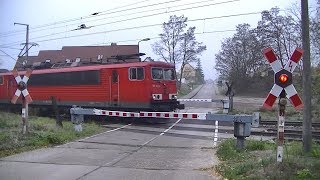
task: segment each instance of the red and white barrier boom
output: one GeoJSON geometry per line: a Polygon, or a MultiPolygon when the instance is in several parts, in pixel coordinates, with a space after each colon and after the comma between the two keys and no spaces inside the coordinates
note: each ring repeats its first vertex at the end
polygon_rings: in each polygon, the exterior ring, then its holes
{"type": "Polygon", "coordinates": [[[246,137],[250,136],[251,132],[251,126],[255,127],[259,127],[259,113],[257,112],[252,115],[234,115],[222,114],[200,113],[187,113],[165,112],[133,112],[113,111],[97,109],[88,109],[74,106],[71,110],[70,108],[71,120],[75,125],[75,131],[81,131],[81,124],[84,120],[84,115],[91,115],[108,116],[128,118],[151,118],[160,119],[164,118],[175,119],[183,119],[204,120],[223,121],[234,122],[234,136],[237,137],[237,145],[241,150],[244,146],[244,141],[246,137]]]}
{"type": "Polygon", "coordinates": [[[270,64],[274,72],[274,84],[263,105],[264,108],[271,109],[274,103],[278,97],[280,97],[279,104],[279,108],[278,131],[278,137],[277,158],[277,162],[282,162],[283,153],[284,135],[285,110],[286,102],[286,96],[297,110],[304,107],[301,99],[297,93],[292,83],[292,74],[303,54],[303,50],[299,48],[296,48],[292,55],[284,67],[281,63],[277,58],[272,48],[268,48],[263,50],[263,54],[270,64]]]}
{"type": "Polygon", "coordinates": [[[28,132],[27,126],[28,122],[28,104],[32,102],[32,99],[27,89],[27,83],[31,75],[32,71],[31,69],[28,69],[22,79],[17,70],[15,68],[12,72],[14,77],[17,84],[17,89],[11,101],[15,105],[17,101],[21,94],[22,94],[22,115],[23,129],[22,131],[24,135],[27,131],[28,132]]]}

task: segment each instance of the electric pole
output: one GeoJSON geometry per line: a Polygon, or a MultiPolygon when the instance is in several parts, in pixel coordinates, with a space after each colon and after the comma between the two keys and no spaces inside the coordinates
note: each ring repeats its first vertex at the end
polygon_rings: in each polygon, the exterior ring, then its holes
{"type": "Polygon", "coordinates": [[[309,0],[301,0],[301,16],[302,40],[302,44],[304,52],[303,57],[303,99],[304,103],[303,118],[303,146],[304,152],[309,152],[311,151],[312,139],[311,128],[312,130],[311,108],[311,73],[310,52],[310,46],[309,25],[309,24],[308,1],[309,0]]]}
{"type": "MultiPolygon", "coordinates": [[[[27,102],[25,97],[23,95],[22,97],[22,120],[23,126],[22,133],[24,134],[28,133],[28,102],[27,102]]],[[[25,47],[26,61],[23,63],[22,63],[24,67],[27,64],[28,60],[28,56],[29,46],[28,48],[29,42],[29,25],[27,24],[18,23],[14,23],[14,25],[22,25],[26,26],[26,40],[25,47]]]]}
{"type": "Polygon", "coordinates": [[[29,25],[28,24],[18,23],[14,23],[14,25],[22,25],[26,26],[27,30],[26,28],[26,42],[25,46],[26,50],[25,49],[26,53],[25,51],[26,57],[26,62],[28,62],[28,58],[29,44],[29,25]]]}

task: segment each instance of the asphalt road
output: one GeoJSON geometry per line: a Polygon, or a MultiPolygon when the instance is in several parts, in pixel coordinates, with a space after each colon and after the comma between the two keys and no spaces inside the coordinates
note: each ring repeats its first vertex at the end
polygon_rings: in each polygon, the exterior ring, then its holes
{"type": "MultiPolygon", "coordinates": [[[[197,120],[188,120],[172,119],[166,124],[150,124],[135,122],[129,124],[123,123],[106,123],[106,129],[112,129],[103,133],[90,137],[66,144],[51,148],[46,148],[23,153],[0,159],[0,179],[48,179],[61,180],[66,179],[70,180],[83,179],[170,179],[195,179],[199,180],[214,179],[219,178],[210,174],[206,169],[210,168],[219,163],[215,154],[215,146],[218,140],[216,126],[216,122],[209,122],[197,120]]],[[[186,112],[216,112],[221,105],[212,105],[212,103],[194,103],[192,102],[187,104],[186,112]]],[[[193,98],[214,98],[215,94],[211,84],[202,87],[198,93],[193,98]]],[[[233,135],[226,135],[225,137],[233,137],[233,135]]]]}

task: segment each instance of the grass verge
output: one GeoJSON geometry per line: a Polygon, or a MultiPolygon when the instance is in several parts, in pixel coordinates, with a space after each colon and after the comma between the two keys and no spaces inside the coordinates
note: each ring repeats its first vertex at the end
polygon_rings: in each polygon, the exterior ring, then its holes
{"type": "Polygon", "coordinates": [[[229,139],[220,144],[217,150],[217,155],[221,163],[214,168],[220,175],[227,179],[320,179],[320,173],[319,169],[320,165],[320,145],[315,143],[313,145],[311,153],[307,154],[303,153],[301,142],[289,142],[285,144],[283,162],[280,164],[276,162],[276,144],[270,142],[262,141],[247,140],[245,149],[240,151],[235,148],[235,139],[229,139]]]}
{"type": "Polygon", "coordinates": [[[44,147],[48,147],[65,143],[77,139],[95,134],[101,132],[105,130],[104,128],[94,123],[87,123],[83,124],[83,132],[75,132],[73,126],[74,126],[71,122],[63,121],[63,128],[56,127],[56,124],[54,119],[43,117],[29,117],[29,133],[25,135],[21,134],[22,128],[21,116],[14,114],[10,113],[0,112],[0,158],[22,152],[35,149],[44,147]]]}

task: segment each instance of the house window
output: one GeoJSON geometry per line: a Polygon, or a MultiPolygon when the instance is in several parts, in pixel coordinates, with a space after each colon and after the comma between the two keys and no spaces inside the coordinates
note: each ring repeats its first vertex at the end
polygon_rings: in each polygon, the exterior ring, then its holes
{"type": "Polygon", "coordinates": [[[103,56],[104,55],[98,55],[98,60],[102,60],[103,56]]]}
{"type": "Polygon", "coordinates": [[[78,56],[75,60],[75,62],[80,62],[81,58],[79,57],[78,56]]]}
{"type": "Polygon", "coordinates": [[[132,80],[143,80],[144,78],[144,68],[140,67],[131,67],[133,68],[129,68],[129,79],[132,80]]]}
{"type": "Polygon", "coordinates": [[[50,63],[52,61],[50,59],[46,59],[45,62],[46,63],[50,63]]]}
{"type": "Polygon", "coordinates": [[[65,63],[71,63],[71,60],[69,59],[64,60],[67,62],[65,63]]]}

